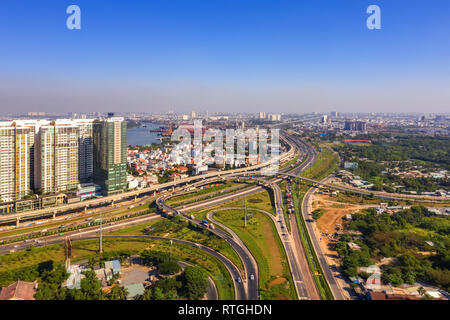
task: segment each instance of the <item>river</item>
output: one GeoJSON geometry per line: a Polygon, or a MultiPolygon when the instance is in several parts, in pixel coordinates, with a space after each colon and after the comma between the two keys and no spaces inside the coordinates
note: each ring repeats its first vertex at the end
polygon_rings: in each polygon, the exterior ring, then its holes
{"type": "Polygon", "coordinates": [[[151,132],[148,130],[158,128],[163,125],[161,124],[145,122],[139,127],[137,127],[127,130],[127,145],[135,146],[140,145],[150,145],[153,143],[160,143],[159,137],[157,132],[151,132]]]}

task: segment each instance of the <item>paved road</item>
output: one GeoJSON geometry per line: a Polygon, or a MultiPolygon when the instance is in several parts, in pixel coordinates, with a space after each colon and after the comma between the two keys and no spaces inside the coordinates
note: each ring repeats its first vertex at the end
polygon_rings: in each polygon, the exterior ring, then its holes
{"type": "MultiPolygon", "coordinates": [[[[87,206],[90,207],[104,204],[126,199],[131,199],[142,194],[148,194],[161,191],[161,190],[186,184],[215,177],[235,175],[240,175],[250,171],[253,171],[268,167],[277,162],[292,157],[294,150],[290,149],[289,151],[281,154],[277,157],[265,163],[237,169],[213,172],[201,175],[192,176],[178,180],[152,186],[136,190],[126,192],[114,195],[91,200],[87,200],[79,203],[67,204],[56,207],[40,209],[21,213],[17,213],[4,215],[0,215],[0,221],[14,221],[19,218],[28,218],[51,214],[54,212],[63,212],[78,209],[82,209],[87,206]]],[[[283,136],[281,139],[285,139],[283,136]]]]}
{"type": "MultiPolygon", "coordinates": [[[[335,274],[331,271],[331,267],[328,263],[318,241],[318,237],[315,233],[313,228],[310,209],[309,204],[308,206],[310,196],[313,192],[313,189],[311,189],[304,195],[303,201],[301,205],[302,211],[302,215],[301,219],[304,219],[308,230],[309,236],[312,241],[314,250],[321,266],[321,268],[328,283],[332,292],[333,296],[336,300],[344,300],[345,298],[342,292],[342,288],[337,284],[336,278],[337,274],[335,274]]],[[[317,153],[313,148],[309,146],[308,153],[312,160],[317,159],[317,153]]],[[[297,229],[296,233],[298,233],[298,227],[296,222],[295,217],[291,216],[291,226],[295,226],[297,229]]],[[[293,137],[292,143],[297,144],[303,143],[299,138],[293,137]]],[[[301,171],[299,170],[293,174],[298,175],[301,171]]]]}
{"type": "MultiPolygon", "coordinates": [[[[300,299],[319,299],[317,289],[311,275],[302,244],[300,240],[300,236],[294,237],[290,240],[288,235],[283,236],[279,226],[275,224],[279,230],[279,234],[285,247],[290,262],[291,272],[294,277],[296,285],[301,290],[296,290],[300,299]],[[299,243],[291,246],[289,241],[299,243]],[[303,251],[303,259],[301,258],[303,251]]],[[[173,209],[165,204],[164,200],[172,195],[163,196],[157,200],[158,206],[175,215],[187,212],[217,205],[224,203],[228,201],[260,191],[263,187],[271,187],[271,183],[281,182],[282,178],[275,178],[270,181],[260,180],[262,181],[254,180],[262,185],[253,187],[240,192],[211,199],[195,204],[186,206],[179,210],[173,209]]],[[[283,172],[290,171],[294,173],[303,171],[312,165],[317,159],[317,154],[313,148],[302,141],[298,142],[293,139],[286,137],[292,148],[307,156],[304,162],[299,166],[292,170],[289,167],[279,171],[283,172]]],[[[239,254],[244,263],[244,267],[248,274],[251,274],[249,270],[253,269],[255,276],[257,276],[257,265],[249,266],[256,262],[253,257],[251,258],[251,254],[245,258],[245,246],[242,242],[238,243],[231,238],[228,241],[239,254]],[[249,262],[253,259],[254,263],[245,263],[246,258],[249,262]]],[[[282,212],[282,204],[280,208],[281,195],[279,196],[278,205],[278,213],[284,222],[284,216],[282,212]]],[[[252,294],[257,297],[257,285],[253,289],[249,287],[248,290],[249,298],[252,294]]],[[[228,234],[220,230],[224,237],[230,238],[228,234]]],[[[202,222],[197,220],[198,225],[202,222]]],[[[287,133],[282,132],[283,136],[287,133]]],[[[250,281],[249,286],[253,285],[250,281]]],[[[190,216],[185,215],[188,219],[190,216]]],[[[256,285],[259,282],[255,281],[256,285]]]]}
{"type": "MultiPolygon", "coordinates": [[[[233,230],[226,226],[215,220],[213,216],[216,211],[220,211],[225,210],[232,209],[234,208],[219,208],[207,213],[207,219],[211,221],[214,225],[219,226],[227,232],[232,237],[234,241],[238,243],[242,249],[246,252],[246,256],[250,258],[251,264],[255,267],[247,270],[247,264],[244,264],[244,274],[242,278],[245,282],[254,282],[258,287],[259,275],[258,265],[256,260],[248,249],[244,243],[233,230]],[[253,275],[254,279],[252,281],[251,277],[253,275]]],[[[248,290],[253,290],[254,286],[247,283],[248,290]]]]}
{"type": "MultiPolygon", "coordinates": [[[[204,251],[220,260],[225,266],[233,279],[235,279],[240,276],[240,271],[231,261],[220,253],[209,247],[189,241],[185,240],[155,236],[145,236],[107,235],[103,235],[103,239],[114,238],[144,238],[168,241],[172,240],[173,242],[191,246],[204,251]]],[[[80,232],[69,232],[62,236],[53,236],[42,238],[43,244],[44,246],[53,244],[64,243],[66,236],[70,238],[72,242],[76,241],[93,240],[98,240],[99,226],[97,228],[80,232]]],[[[162,217],[155,215],[137,220],[113,224],[103,227],[103,232],[121,229],[126,226],[131,226],[158,219],[162,217]]],[[[31,242],[27,243],[22,242],[17,244],[5,245],[0,247],[0,254],[6,254],[13,248],[16,252],[28,249],[30,246],[35,244],[31,242]]],[[[235,296],[236,300],[244,300],[246,295],[244,285],[235,283],[234,285],[235,291],[235,296]]]]}
{"type": "Polygon", "coordinates": [[[310,269],[303,245],[299,234],[296,221],[293,223],[291,222],[291,233],[284,232],[286,229],[286,224],[282,200],[281,190],[277,184],[273,184],[274,195],[277,215],[277,219],[281,222],[281,226],[276,224],[277,230],[284,243],[294,283],[299,299],[320,300],[320,296],[310,269]],[[283,225],[283,231],[281,227],[283,225]]]}
{"type": "MultiPolygon", "coordinates": [[[[257,277],[257,266],[254,266],[251,262],[252,259],[247,255],[246,257],[245,250],[240,246],[231,238],[226,233],[222,234],[220,230],[216,230],[215,233],[224,238],[231,244],[241,257],[246,268],[247,274],[253,274],[257,277]]],[[[244,196],[259,191],[262,187],[256,186],[249,189],[236,194],[230,196],[226,196],[211,200],[204,203],[196,204],[193,206],[189,206],[188,210],[196,209],[222,203],[234,198],[237,196],[244,196]]],[[[255,301],[258,297],[258,290],[257,281],[253,281],[248,284],[248,298],[255,301]],[[251,285],[254,283],[255,285],[251,285]]],[[[127,223],[128,224],[132,224],[143,223],[140,221],[134,220],[127,223]]],[[[306,168],[308,164],[308,160],[299,167],[302,168],[306,168]]],[[[81,239],[83,234],[91,231],[85,231],[78,235],[81,239]]],[[[169,207],[168,206],[167,211],[174,210],[175,214],[177,211],[169,207]]],[[[50,244],[52,240],[46,240],[46,244],[50,244]]],[[[304,145],[300,145],[300,150],[304,149],[304,145]]],[[[246,173],[245,171],[235,175],[241,175],[246,173]]],[[[200,221],[194,219],[193,222],[200,223],[200,221]]],[[[290,168],[285,168],[287,169],[281,171],[286,171],[290,168]]],[[[279,181],[282,179],[277,179],[274,181],[279,181]]],[[[290,151],[295,150],[292,147],[290,151]]],[[[19,248],[15,249],[19,251],[19,248]]]]}
{"type": "MultiPolygon", "coordinates": [[[[228,242],[240,257],[242,261],[247,274],[252,274],[257,275],[257,267],[252,263],[253,259],[248,255],[248,251],[233,239],[234,238],[224,231],[219,229],[208,229],[209,231],[228,242]]],[[[181,215],[193,223],[197,225],[202,226],[202,222],[197,219],[193,219],[188,215],[184,213],[188,209],[177,210],[165,204],[163,197],[157,199],[157,205],[168,213],[175,215],[181,215]]],[[[258,300],[259,296],[258,292],[257,279],[251,282],[246,282],[247,292],[245,299],[252,300],[258,300]]],[[[234,277],[235,280],[235,284],[244,286],[244,282],[239,283],[236,280],[242,276],[240,274],[234,277]]]]}
{"type": "Polygon", "coordinates": [[[302,206],[302,210],[303,218],[305,221],[307,229],[313,244],[314,250],[321,266],[333,295],[336,300],[345,300],[345,297],[343,293],[343,289],[338,285],[336,278],[337,274],[332,271],[332,266],[329,265],[324,253],[320,245],[318,238],[320,238],[320,235],[316,234],[313,226],[311,209],[310,202],[310,198],[314,192],[314,188],[310,188],[303,198],[302,206]]]}

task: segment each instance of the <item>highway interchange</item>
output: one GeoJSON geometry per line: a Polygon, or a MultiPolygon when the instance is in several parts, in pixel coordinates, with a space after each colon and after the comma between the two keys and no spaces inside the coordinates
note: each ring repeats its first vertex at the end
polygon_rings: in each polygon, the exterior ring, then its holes
{"type": "MultiPolygon", "coordinates": [[[[295,178],[317,161],[317,153],[315,149],[294,135],[290,135],[281,130],[282,138],[289,144],[289,151],[280,155],[280,159],[285,161],[293,158],[295,153],[305,157],[304,161],[298,166],[293,168],[289,167],[281,170],[271,180],[254,179],[260,169],[271,164],[266,164],[234,170],[216,172],[201,176],[196,176],[185,179],[109,197],[92,200],[86,203],[67,205],[60,207],[4,216],[0,216],[0,221],[6,221],[19,218],[39,217],[57,210],[61,212],[82,208],[95,206],[142,197],[139,201],[144,203],[150,198],[157,196],[156,205],[167,214],[179,215],[200,226],[202,222],[188,215],[188,211],[212,207],[240,197],[247,196],[267,188],[273,190],[276,216],[273,217],[277,231],[285,249],[298,298],[303,299],[321,299],[306,258],[305,249],[302,244],[296,220],[294,215],[289,215],[291,231],[287,232],[281,192],[277,183],[289,177],[295,178]],[[222,195],[175,209],[164,202],[171,197],[186,193],[192,187],[232,178],[247,177],[251,175],[257,185],[229,194],[222,195]]],[[[228,259],[213,249],[176,238],[172,241],[194,246],[218,258],[226,267],[234,279],[243,279],[235,282],[235,295],[237,300],[259,300],[258,269],[256,261],[240,239],[232,232],[217,228],[208,230],[229,243],[241,258],[244,268],[244,274],[228,259]]],[[[344,299],[341,289],[337,283],[335,277],[323,254],[310,222],[310,214],[309,199],[314,191],[314,187],[306,193],[302,203],[302,214],[307,226],[308,232],[325,277],[335,299],[344,299]]],[[[44,245],[64,242],[64,237],[69,237],[74,241],[94,239],[100,230],[95,226],[84,230],[80,230],[67,233],[63,236],[56,235],[43,238],[44,245]]],[[[136,225],[162,218],[158,215],[152,214],[123,221],[118,221],[102,227],[104,231],[118,230],[127,226],[136,225]]],[[[0,246],[0,254],[6,254],[12,250],[17,251],[24,250],[30,247],[31,243],[27,242],[21,242],[0,246]]],[[[365,195],[371,194],[364,191],[357,191],[342,187],[328,184],[324,181],[317,181],[301,177],[305,181],[330,188],[365,195]]],[[[166,240],[167,238],[142,236],[149,238],[166,240]]],[[[388,199],[402,199],[394,196],[388,199]]],[[[209,218],[217,223],[211,214],[209,218]]],[[[387,199],[386,197],[374,195],[376,197],[387,199]]],[[[118,236],[103,236],[105,238],[118,236]]]]}

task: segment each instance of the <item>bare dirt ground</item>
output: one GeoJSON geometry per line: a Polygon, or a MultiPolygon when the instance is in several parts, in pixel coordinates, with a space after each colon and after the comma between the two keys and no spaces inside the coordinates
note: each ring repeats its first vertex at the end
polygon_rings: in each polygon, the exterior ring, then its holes
{"type": "Polygon", "coordinates": [[[142,283],[146,281],[149,277],[152,270],[151,268],[144,266],[136,264],[131,265],[131,266],[123,268],[121,274],[120,281],[121,279],[121,285],[125,286],[128,285],[138,283],[142,283]]]}
{"type": "Polygon", "coordinates": [[[272,287],[276,285],[280,285],[279,284],[287,282],[286,278],[280,277],[275,279],[271,281],[270,280],[269,287],[272,287]]]}
{"type": "Polygon", "coordinates": [[[333,248],[336,240],[330,238],[325,235],[326,232],[331,235],[342,230],[343,222],[343,217],[348,214],[352,214],[364,209],[378,206],[374,204],[368,205],[352,204],[348,204],[336,201],[333,201],[333,197],[316,193],[312,197],[312,210],[321,209],[325,211],[320,218],[316,221],[316,226],[321,234],[322,234],[320,243],[324,252],[334,263],[338,264],[337,253],[333,248]]]}

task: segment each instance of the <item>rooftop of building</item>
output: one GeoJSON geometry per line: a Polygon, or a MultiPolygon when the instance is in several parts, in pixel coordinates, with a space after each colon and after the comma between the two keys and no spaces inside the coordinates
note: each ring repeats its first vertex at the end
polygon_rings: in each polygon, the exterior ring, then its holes
{"type": "Polygon", "coordinates": [[[34,295],[36,291],[38,286],[37,282],[31,282],[17,281],[10,285],[1,289],[0,296],[0,300],[35,300],[34,295]]]}

